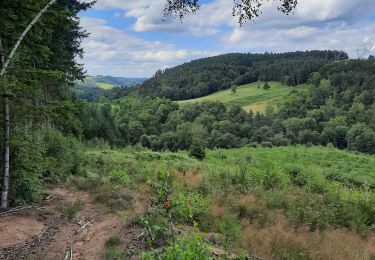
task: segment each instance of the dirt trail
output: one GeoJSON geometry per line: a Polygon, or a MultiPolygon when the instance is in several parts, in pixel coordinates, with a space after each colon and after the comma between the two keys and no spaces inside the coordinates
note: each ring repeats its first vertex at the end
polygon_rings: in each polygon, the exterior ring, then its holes
{"type": "Polygon", "coordinates": [[[65,188],[56,188],[47,192],[49,199],[42,208],[33,208],[19,211],[8,216],[0,216],[0,259],[63,259],[67,256],[67,259],[102,259],[106,241],[110,237],[124,232],[124,225],[119,217],[109,213],[105,207],[94,203],[91,197],[88,193],[65,188]],[[78,200],[84,203],[83,209],[78,212],[71,221],[68,221],[58,208],[61,203],[73,202],[78,200]],[[70,252],[72,252],[72,258],[70,258],[70,252]]]}

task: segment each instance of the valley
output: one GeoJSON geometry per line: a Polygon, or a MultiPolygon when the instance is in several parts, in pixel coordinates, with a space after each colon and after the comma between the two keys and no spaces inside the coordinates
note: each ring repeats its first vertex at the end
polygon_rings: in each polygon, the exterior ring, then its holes
{"type": "Polygon", "coordinates": [[[375,260],[375,73],[374,38],[368,35],[372,28],[374,5],[367,1],[330,1],[325,2],[288,0],[272,1],[234,1],[167,0],[157,1],[1,0],[0,5],[0,101],[1,108],[0,163],[2,167],[0,179],[0,260],[38,259],[171,260],[219,259],[258,260],[375,260]],[[276,15],[280,13],[293,15],[295,19],[276,15]],[[117,77],[109,75],[134,75],[134,77],[117,77]],[[321,48],[328,45],[332,50],[321,48]]]}

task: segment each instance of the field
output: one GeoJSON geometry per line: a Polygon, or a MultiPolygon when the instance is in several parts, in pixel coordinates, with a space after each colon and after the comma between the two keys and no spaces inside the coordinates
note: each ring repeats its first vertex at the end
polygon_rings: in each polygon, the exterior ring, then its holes
{"type": "MultiPolygon", "coordinates": [[[[72,184],[82,190],[91,192],[97,202],[107,205],[127,222],[145,229],[146,249],[147,253],[143,253],[144,259],[153,259],[159,256],[166,257],[165,253],[161,253],[160,248],[167,247],[166,251],[175,252],[176,248],[167,249],[169,244],[176,239],[183,244],[173,244],[189,248],[199,255],[210,254],[258,257],[264,259],[372,259],[375,255],[374,215],[375,195],[373,190],[375,186],[375,157],[342,151],[331,148],[295,146],[275,148],[248,148],[208,151],[205,159],[201,161],[189,157],[187,153],[154,152],[138,148],[131,148],[123,150],[91,149],[86,152],[82,172],[85,178],[76,177],[71,180],[72,184]]],[[[107,247],[107,260],[130,252],[119,237],[115,247],[107,247]]]]}
{"type": "Polygon", "coordinates": [[[107,90],[111,89],[115,86],[107,83],[101,83],[97,82],[96,84],[100,87],[99,88],[106,90],[107,90]]]}
{"type": "MultiPolygon", "coordinates": [[[[268,91],[263,89],[264,82],[257,82],[237,87],[236,93],[232,93],[231,89],[226,90],[215,93],[204,97],[193,99],[188,100],[178,101],[179,104],[186,104],[198,102],[209,101],[219,101],[229,105],[237,104],[243,107],[247,111],[260,112],[264,112],[268,104],[276,105],[282,98],[288,95],[293,88],[286,86],[279,82],[268,82],[271,87],[268,91]]],[[[299,89],[305,89],[309,86],[305,85],[299,86],[295,88],[299,89]]]]}

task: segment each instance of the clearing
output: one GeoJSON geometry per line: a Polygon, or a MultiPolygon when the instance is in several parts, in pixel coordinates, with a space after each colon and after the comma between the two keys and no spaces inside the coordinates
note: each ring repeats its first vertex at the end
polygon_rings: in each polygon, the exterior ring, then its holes
{"type": "Polygon", "coordinates": [[[251,109],[254,112],[264,112],[268,104],[275,106],[277,106],[278,102],[284,97],[288,96],[290,92],[294,89],[299,89],[305,90],[310,86],[306,84],[295,87],[290,87],[283,84],[279,82],[267,82],[272,87],[268,90],[263,89],[264,82],[257,82],[249,84],[243,85],[238,87],[236,93],[232,93],[231,89],[220,91],[207,96],[188,100],[176,101],[181,105],[207,101],[217,101],[222,102],[225,104],[232,105],[236,104],[242,106],[249,113],[251,109]]]}

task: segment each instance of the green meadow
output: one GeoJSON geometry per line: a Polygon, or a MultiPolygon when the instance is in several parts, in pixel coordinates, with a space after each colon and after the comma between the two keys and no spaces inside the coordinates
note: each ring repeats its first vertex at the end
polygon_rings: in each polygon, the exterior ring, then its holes
{"type": "Polygon", "coordinates": [[[264,82],[258,82],[244,85],[238,87],[234,94],[231,89],[220,91],[207,96],[194,99],[178,101],[177,102],[182,105],[187,104],[208,101],[218,101],[228,105],[239,105],[243,107],[247,111],[253,110],[253,112],[263,112],[268,104],[276,105],[282,98],[286,96],[294,89],[307,89],[308,85],[303,85],[296,87],[290,87],[283,84],[279,82],[271,82],[267,83],[272,87],[270,89],[266,90],[263,89],[264,82]]]}

